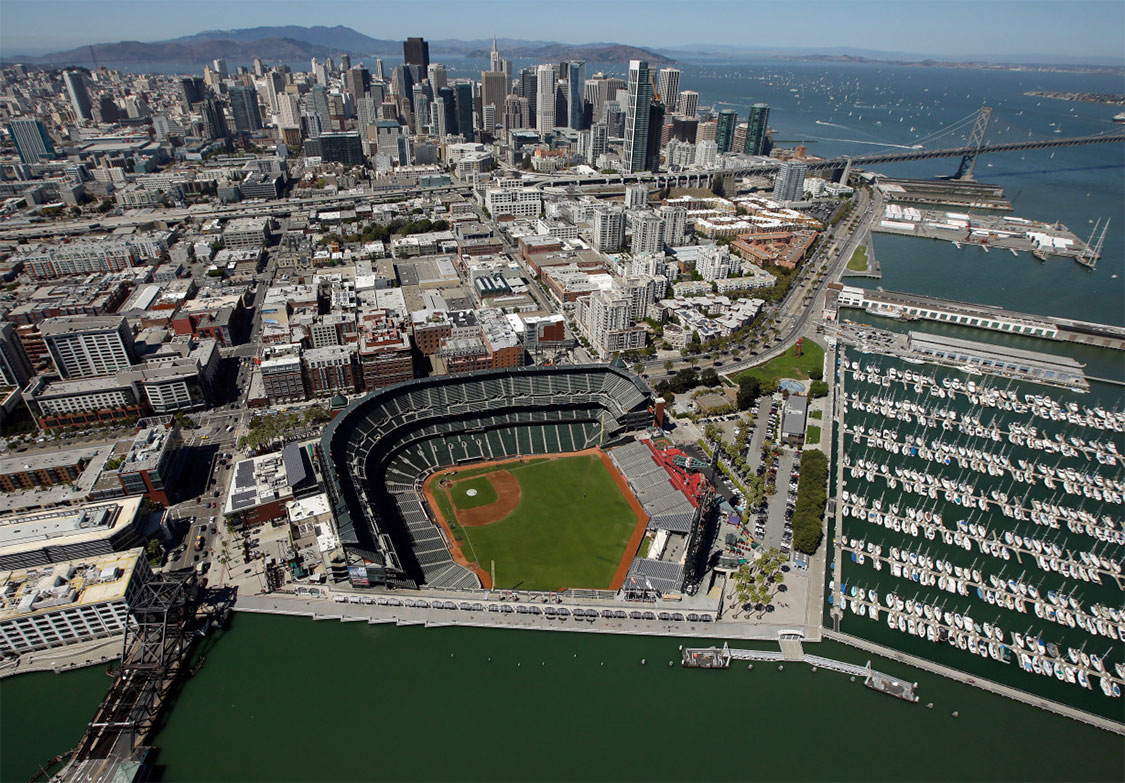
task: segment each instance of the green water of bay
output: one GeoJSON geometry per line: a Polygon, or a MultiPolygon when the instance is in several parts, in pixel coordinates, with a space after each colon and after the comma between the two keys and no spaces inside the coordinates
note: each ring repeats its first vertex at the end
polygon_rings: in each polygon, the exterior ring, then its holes
{"type": "MultiPolygon", "coordinates": [[[[797,664],[713,671],[685,670],[678,665],[678,645],[691,640],[552,632],[377,626],[238,614],[223,638],[208,651],[202,669],[184,685],[155,740],[159,777],[166,781],[425,780],[1119,780],[1122,776],[1122,738],[931,675],[876,659],[882,670],[918,680],[922,704],[908,704],[871,691],[845,676],[797,664]]],[[[3,682],[4,747],[20,750],[15,758],[4,752],[3,780],[25,780],[42,761],[71,746],[97,701],[87,692],[91,683],[104,687],[105,673],[91,670],[60,675],[32,675],[3,682]],[[59,718],[70,713],[75,725],[64,728],[59,718]],[[53,725],[51,737],[40,735],[42,724],[53,725]]],[[[869,657],[839,644],[808,645],[810,652],[862,663],[869,657]]]]}
{"type": "Polygon", "coordinates": [[[112,681],[103,667],[95,666],[60,674],[46,672],[25,674],[0,680],[0,781],[24,783],[45,763],[74,747],[112,681]]]}

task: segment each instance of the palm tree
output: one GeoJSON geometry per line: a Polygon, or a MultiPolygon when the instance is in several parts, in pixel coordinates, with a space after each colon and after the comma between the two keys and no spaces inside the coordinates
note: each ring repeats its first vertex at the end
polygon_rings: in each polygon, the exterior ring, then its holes
{"type": "Polygon", "coordinates": [[[639,362],[634,365],[635,372],[639,374],[643,374],[646,368],[645,363],[639,362]]]}

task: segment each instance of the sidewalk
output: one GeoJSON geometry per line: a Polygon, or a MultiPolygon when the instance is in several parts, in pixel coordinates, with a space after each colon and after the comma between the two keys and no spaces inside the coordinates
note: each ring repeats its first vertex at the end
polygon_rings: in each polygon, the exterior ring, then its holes
{"type": "Polygon", "coordinates": [[[122,649],[123,636],[113,636],[81,643],[26,653],[14,661],[0,664],[0,678],[8,677],[30,672],[45,671],[61,672],[105,663],[120,658],[122,649]]]}

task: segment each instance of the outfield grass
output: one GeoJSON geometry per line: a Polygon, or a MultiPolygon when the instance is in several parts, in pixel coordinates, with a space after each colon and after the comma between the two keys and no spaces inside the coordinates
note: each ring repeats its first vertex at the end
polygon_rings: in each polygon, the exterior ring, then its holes
{"type": "MultiPolygon", "coordinates": [[[[603,589],[610,585],[636,523],[636,517],[600,459],[595,456],[577,456],[530,464],[506,467],[520,482],[522,496],[515,510],[503,519],[485,526],[462,527],[451,523],[457,539],[466,543],[462,550],[487,571],[495,560],[498,589],[556,590],[571,587],[603,589]]],[[[448,519],[453,519],[447,491],[436,488],[438,505],[448,519]]]]}
{"type": "Polygon", "coordinates": [[[802,355],[798,357],[796,345],[791,348],[782,355],[763,364],[749,369],[739,375],[738,379],[748,376],[757,377],[761,382],[774,381],[786,378],[801,380],[808,380],[810,371],[823,368],[824,350],[820,345],[805,337],[802,346],[802,355]]]}
{"type": "Polygon", "coordinates": [[[856,248],[848,262],[847,269],[854,271],[866,271],[868,267],[867,247],[861,245],[856,248]]]}
{"type": "Polygon", "coordinates": [[[807,429],[806,439],[805,440],[806,444],[819,444],[821,436],[821,427],[818,425],[809,425],[807,429]]]}
{"type": "Polygon", "coordinates": [[[458,481],[450,491],[455,506],[459,509],[469,509],[497,502],[498,497],[494,487],[485,474],[477,477],[458,481]],[[471,496],[467,494],[469,490],[476,490],[476,494],[471,496]]]}

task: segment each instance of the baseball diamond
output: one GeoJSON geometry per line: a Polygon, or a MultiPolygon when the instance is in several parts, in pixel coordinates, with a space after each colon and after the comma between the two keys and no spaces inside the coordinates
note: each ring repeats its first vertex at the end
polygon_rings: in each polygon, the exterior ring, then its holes
{"type": "Polygon", "coordinates": [[[547,585],[555,587],[619,586],[644,532],[645,513],[608,457],[592,452],[652,423],[655,404],[652,392],[638,377],[610,365],[573,365],[486,371],[420,379],[381,389],[351,404],[328,424],[321,442],[320,458],[350,568],[361,569],[369,582],[474,589],[490,583],[486,571],[496,559],[500,584],[547,585]],[[548,477],[586,465],[587,475],[576,474],[564,497],[551,493],[550,480],[538,480],[535,460],[587,451],[584,461],[553,460],[544,470],[548,477]],[[425,497],[424,486],[431,475],[430,490],[439,490],[452,505],[447,516],[425,497]],[[526,465],[490,471],[484,464],[522,459],[526,465]],[[473,526],[514,500],[516,505],[481,528],[473,526]],[[580,482],[596,488],[593,496],[581,497],[580,482]],[[464,546],[449,523],[453,508],[464,546]],[[472,547],[479,542],[489,556],[474,557],[472,547]],[[567,508],[568,525],[555,508],[567,508]]]}

